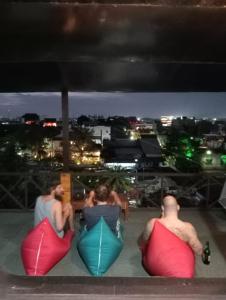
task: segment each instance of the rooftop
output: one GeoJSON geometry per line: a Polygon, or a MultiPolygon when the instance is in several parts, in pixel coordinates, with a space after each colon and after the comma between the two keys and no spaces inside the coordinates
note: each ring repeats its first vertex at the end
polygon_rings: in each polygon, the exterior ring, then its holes
{"type": "MultiPolygon", "coordinates": [[[[181,210],[181,218],[192,223],[196,228],[203,243],[209,239],[212,254],[210,266],[204,265],[199,258],[197,258],[196,269],[196,278],[226,278],[226,270],[225,266],[226,252],[226,245],[225,236],[226,232],[225,211],[222,209],[214,209],[210,211],[201,211],[191,208],[185,208],[181,210]]],[[[124,247],[119,257],[104,277],[150,277],[144,270],[141,264],[141,255],[137,244],[137,240],[144,227],[148,219],[159,215],[159,209],[134,209],[130,208],[129,217],[128,221],[124,222],[124,247]]],[[[27,232],[33,225],[33,212],[28,213],[16,212],[0,212],[0,244],[2,245],[0,251],[0,267],[7,272],[19,275],[25,275],[20,256],[20,249],[21,243],[27,232]]],[[[76,247],[76,239],[75,237],[70,253],[48,273],[48,276],[90,276],[86,268],[78,254],[76,247]]],[[[78,215],[76,215],[76,226],[77,238],[79,228],[78,219],[78,215]]]]}
{"type": "Polygon", "coordinates": [[[226,277],[225,258],[226,248],[225,235],[226,231],[225,212],[221,208],[202,212],[196,209],[182,209],[181,217],[192,222],[197,229],[202,242],[209,240],[212,253],[211,262],[209,266],[202,264],[201,260],[197,258],[196,269],[196,278],[191,280],[154,277],[150,277],[141,266],[140,253],[137,244],[137,239],[144,226],[145,222],[151,217],[157,216],[160,211],[153,209],[131,209],[129,219],[125,224],[125,245],[118,259],[104,276],[100,278],[91,277],[80,258],[76,249],[76,238],[74,241],[72,249],[66,257],[51,270],[47,276],[37,278],[25,276],[20,257],[20,244],[33,222],[33,213],[0,212],[0,242],[1,246],[0,253],[0,291],[5,292],[6,298],[0,298],[10,300],[14,299],[33,300],[42,297],[43,300],[58,299],[91,299],[97,300],[116,299],[132,299],[137,300],[150,299],[192,299],[223,300],[226,296],[226,277]]]}
{"type": "Polygon", "coordinates": [[[225,37],[226,25],[225,20],[226,16],[225,1],[221,0],[128,0],[114,1],[110,0],[82,1],[66,1],[30,0],[12,1],[8,0],[0,2],[0,37],[3,42],[0,49],[0,92],[60,91],[64,88],[70,91],[163,91],[225,91],[226,63],[225,57],[226,43],[225,37]]]}

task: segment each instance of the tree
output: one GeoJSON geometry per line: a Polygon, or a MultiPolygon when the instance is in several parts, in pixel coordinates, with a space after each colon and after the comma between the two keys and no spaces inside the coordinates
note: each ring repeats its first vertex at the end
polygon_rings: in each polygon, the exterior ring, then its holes
{"type": "Polygon", "coordinates": [[[71,153],[76,153],[79,155],[78,160],[81,163],[83,163],[83,160],[86,152],[94,151],[99,149],[98,145],[92,141],[92,131],[89,130],[89,129],[81,127],[75,127],[71,133],[70,136],[71,141],[72,139],[71,149],[71,153]]]}
{"type": "Polygon", "coordinates": [[[19,127],[14,136],[20,146],[21,150],[29,150],[32,156],[32,158],[39,160],[46,157],[47,155],[46,149],[46,145],[44,141],[45,136],[44,133],[44,128],[38,125],[31,125],[33,126],[28,125],[24,125],[19,127]]]}
{"type": "Polygon", "coordinates": [[[78,117],[77,122],[77,124],[81,126],[82,125],[86,125],[91,121],[90,118],[85,115],[80,115],[82,116],[78,117]]]}
{"type": "Polygon", "coordinates": [[[18,154],[17,149],[17,145],[13,136],[2,137],[1,135],[0,140],[0,167],[1,171],[23,171],[27,169],[26,160],[26,158],[23,158],[18,154]]]}
{"type": "Polygon", "coordinates": [[[111,134],[112,138],[128,138],[127,134],[125,130],[126,129],[130,129],[131,127],[127,118],[123,117],[109,117],[106,122],[107,127],[108,126],[111,126],[111,134]]]}
{"type": "Polygon", "coordinates": [[[130,178],[125,175],[126,174],[126,170],[120,167],[116,167],[113,169],[109,169],[107,174],[103,175],[100,179],[101,182],[110,186],[110,188],[119,193],[122,193],[127,192],[131,189],[132,185],[130,178]]]}
{"type": "Polygon", "coordinates": [[[168,136],[168,140],[166,144],[165,150],[164,152],[166,157],[174,157],[175,159],[175,167],[179,170],[183,172],[196,172],[201,170],[201,163],[200,161],[201,159],[199,147],[200,143],[200,139],[191,137],[187,134],[183,133],[184,134],[175,133],[168,136]]]}
{"type": "Polygon", "coordinates": [[[209,134],[211,130],[212,128],[213,130],[213,126],[211,122],[207,120],[203,120],[197,123],[197,130],[198,136],[202,136],[204,134],[209,134]]]}

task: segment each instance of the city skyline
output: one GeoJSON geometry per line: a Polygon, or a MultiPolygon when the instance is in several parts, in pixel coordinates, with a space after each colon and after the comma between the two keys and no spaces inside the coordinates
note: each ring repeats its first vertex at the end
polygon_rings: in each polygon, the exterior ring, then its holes
{"type": "MultiPolygon", "coordinates": [[[[147,117],[158,118],[163,115],[186,116],[217,118],[226,118],[226,93],[137,93],[123,93],[117,92],[111,93],[89,92],[77,92],[75,93],[69,93],[69,117],[77,117],[81,115],[102,115],[106,117],[115,115],[128,116],[147,117]]],[[[50,117],[61,118],[61,97],[60,93],[12,93],[10,94],[0,94],[0,117],[7,117],[12,118],[19,117],[26,113],[36,113],[44,117],[50,117]]]]}

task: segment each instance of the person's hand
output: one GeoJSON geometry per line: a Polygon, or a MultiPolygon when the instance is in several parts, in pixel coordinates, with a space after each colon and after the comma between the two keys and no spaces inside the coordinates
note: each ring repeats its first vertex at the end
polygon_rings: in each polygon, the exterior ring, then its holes
{"type": "Polygon", "coordinates": [[[69,203],[64,203],[62,209],[63,213],[65,217],[69,217],[71,213],[72,209],[72,205],[69,203]]]}
{"type": "Polygon", "coordinates": [[[113,205],[117,205],[121,207],[122,206],[122,202],[117,192],[113,191],[111,191],[110,195],[113,201],[111,201],[112,206],[113,205]]]}
{"type": "Polygon", "coordinates": [[[85,198],[85,202],[84,206],[87,207],[93,207],[94,206],[94,202],[92,198],[87,198],[86,200],[85,198]]]}

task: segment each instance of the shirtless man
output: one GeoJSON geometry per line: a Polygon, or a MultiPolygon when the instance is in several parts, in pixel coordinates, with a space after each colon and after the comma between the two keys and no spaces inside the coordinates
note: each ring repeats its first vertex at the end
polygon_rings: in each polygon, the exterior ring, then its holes
{"type": "Polygon", "coordinates": [[[162,211],[162,218],[154,218],[149,221],[148,222],[142,236],[143,242],[145,243],[147,242],[152,231],[156,220],[166,227],[166,228],[172,232],[182,240],[189,244],[193,251],[198,255],[202,255],[203,251],[203,247],[201,243],[198,238],[197,232],[191,223],[185,222],[178,218],[178,213],[180,208],[175,197],[170,195],[166,195],[163,200],[162,211]]]}
{"type": "Polygon", "coordinates": [[[47,217],[49,221],[53,228],[56,232],[59,237],[64,237],[64,229],[67,219],[69,223],[69,228],[74,232],[73,213],[72,206],[68,203],[63,205],[61,201],[64,193],[64,189],[60,183],[57,182],[52,184],[47,192],[37,198],[34,212],[35,216],[34,221],[34,227],[43,220],[43,219],[47,217]]]}

